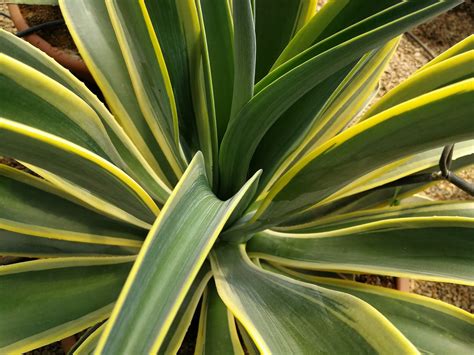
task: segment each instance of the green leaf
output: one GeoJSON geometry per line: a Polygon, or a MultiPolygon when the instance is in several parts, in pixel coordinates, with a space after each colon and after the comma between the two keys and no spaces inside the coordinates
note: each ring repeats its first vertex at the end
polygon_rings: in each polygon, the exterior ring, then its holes
{"type": "Polygon", "coordinates": [[[240,110],[253,96],[255,75],[256,55],[256,47],[255,26],[253,14],[253,9],[251,0],[233,0],[232,15],[233,15],[234,35],[233,41],[234,47],[234,82],[231,115],[230,122],[234,121],[235,117],[240,110]]]}
{"type": "Polygon", "coordinates": [[[277,228],[276,231],[286,231],[294,233],[317,233],[352,227],[369,223],[391,219],[400,218],[440,216],[461,216],[474,218],[474,202],[464,201],[429,201],[423,203],[405,204],[401,206],[393,207],[389,206],[382,208],[378,208],[370,209],[320,218],[308,223],[288,228],[277,228]]]}
{"type": "MultiPolygon", "coordinates": [[[[384,185],[331,201],[325,204],[317,204],[303,212],[298,214],[281,224],[285,226],[294,226],[310,222],[325,216],[342,214],[373,208],[387,207],[392,205],[394,201],[399,201],[412,196],[424,190],[437,182],[426,181],[409,183],[411,184],[402,183],[403,178],[399,183],[394,182],[391,184],[384,185]]],[[[452,161],[451,169],[454,171],[462,170],[470,166],[474,165],[474,153],[459,157],[452,161]]],[[[421,174],[431,174],[438,169],[438,161],[432,166],[418,172],[421,174]]]]}
{"type": "MultiPolygon", "coordinates": [[[[402,27],[412,25],[416,22],[425,20],[454,6],[462,1],[456,0],[441,1],[439,0],[429,0],[407,1],[390,0],[378,2],[375,6],[379,8],[373,8],[373,5],[368,5],[370,9],[367,13],[361,12],[361,19],[355,23],[349,23],[349,27],[341,22],[337,32],[322,40],[313,44],[308,48],[296,56],[275,68],[274,70],[257,84],[255,91],[257,93],[268,85],[293,69],[321,54],[328,50],[339,48],[340,50],[347,44],[350,48],[363,38],[366,38],[366,45],[373,41],[376,42],[378,37],[389,34],[393,30],[392,26],[398,27],[400,31],[397,35],[403,32],[402,27]],[[370,12],[371,15],[367,17],[370,12]]],[[[358,7],[365,1],[362,0],[348,2],[358,7]]],[[[342,22],[348,21],[346,19],[349,15],[346,13],[341,16],[342,22]]],[[[386,38],[385,42],[390,39],[396,36],[390,38],[386,38]]],[[[315,16],[314,21],[317,21],[315,16]]]]}
{"type": "Polygon", "coordinates": [[[244,354],[238,335],[234,317],[222,301],[218,295],[214,281],[208,284],[207,290],[204,295],[202,303],[199,323],[198,336],[196,344],[195,354],[213,354],[217,355],[222,354],[244,354]]]}
{"type": "MultiPolygon", "coordinates": [[[[107,11],[131,79],[134,90],[141,109],[153,132],[159,136],[158,141],[167,139],[167,146],[176,150],[179,146],[179,133],[177,111],[170,80],[158,40],[152,31],[149,31],[150,21],[143,3],[118,0],[105,0],[107,11]]],[[[177,150],[172,153],[178,155],[177,150]]]]}
{"type": "Polygon", "coordinates": [[[244,246],[224,245],[215,249],[211,255],[211,263],[220,297],[248,332],[261,352],[282,354],[293,353],[349,353],[357,348],[359,352],[394,353],[416,353],[416,349],[392,324],[373,308],[366,303],[352,296],[301,282],[257,268],[246,256],[244,246]]]}
{"type": "MultiPolygon", "coordinates": [[[[339,190],[334,194],[326,198],[321,204],[350,195],[354,195],[364,191],[379,187],[411,175],[426,171],[431,174],[439,171],[439,160],[442,154],[443,148],[436,148],[416,154],[410,157],[399,160],[374,170],[367,174],[357,179],[339,190]]],[[[453,156],[453,161],[472,155],[474,155],[474,140],[468,140],[468,141],[457,143],[453,156]]],[[[456,164],[452,166],[454,168],[456,164]]]]}
{"type": "Polygon", "coordinates": [[[63,198],[58,190],[43,180],[4,165],[0,165],[0,228],[15,232],[38,237],[85,243],[139,247],[146,236],[147,231],[103,216],[63,198]]]}
{"type": "Polygon", "coordinates": [[[126,172],[140,182],[155,199],[162,203],[165,202],[171,192],[169,188],[154,171],[115,119],[106,108],[102,102],[81,82],[68,71],[43,52],[21,39],[10,33],[0,29],[0,51],[17,60],[37,70],[58,82],[84,100],[98,115],[106,129],[109,136],[124,162],[118,166],[123,166],[126,172]]]}
{"type": "Polygon", "coordinates": [[[116,164],[121,162],[100,120],[92,109],[78,97],[53,80],[12,58],[0,53],[0,89],[2,93],[0,109],[1,116],[61,137],[85,148],[116,164]]]}
{"type": "Polygon", "coordinates": [[[117,120],[155,171],[164,181],[173,185],[177,181],[183,170],[183,164],[177,151],[178,147],[171,146],[170,140],[166,139],[156,127],[156,121],[142,112],[140,105],[136,96],[131,94],[135,90],[106,8],[104,1],[87,1],[59,0],[61,11],[72,37],[84,60],[117,120]]]}
{"type": "Polygon", "coordinates": [[[221,193],[230,195],[239,188],[246,179],[250,162],[256,148],[264,135],[283,113],[311,89],[334,73],[343,68],[369,51],[381,46],[407,29],[437,14],[459,2],[456,0],[432,3],[432,1],[402,2],[402,9],[384,19],[371,19],[370,24],[370,29],[364,26],[363,34],[353,38],[353,34],[343,43],[339,43],[334,47],[319,47],[315,50],[306,50],[297,60],[279,67],[266,77],[275,76],[274,81],[269,79],[271,83],[263,83],[254,89],[256,93],[231,122],[222,142],[220,153],[220,163],[221,193]],[[322,53],[317,51],[323,49],[322,53]]]}
{"type": "Polygon", "coordinates": [[[47,133],[0,117],[0,155],[9,156],[21,161],[37,166],[62,177],[82,190],[86,198],[106,209],[110,215],[139,227],[146,228],[153,222],[159,210],[153,201],[139,185],[121,170],[98,156],[76,145],[65,140],[47,133]]]}
{"type": "Polygon", "coordinates": [[[200,5],[200,1],[196,1],[196,6],[189,6],[188,12],[195,13],[199,20],[200,32],[200,52],[197,51],[195,59],[196,64],[193,83],[193,95],[196,114],[198,133],[200,144],[200,148],[205,160],[207,175],[211,182],[211,186],[216,186],[218,182],[218,140],[214,92],[213,83],[207,38],[207,32],[205,28],[202,10],[200,5]]]}
{"type": "Polygon", "coordinates": [[[470,103],[474,96],[474,80],[470,79],[432,92],[387,110],[343,132],[319,147],[308,155],[285,174],[274,186],[259,209],[254,219],[263,226],[274,225],[282,222],[292,214],[299,212],[322,200],[357,178],[377,168],[399,159],[453,142],[474,138],[471,119],[474,114],[474,108],[470,103]],[[452,111],[452,107],[459,108],[452,111]],[[418,127],[425,127],[421,131],[418,127]],[[446,125],[448,119],[450,124],[446,125]]]}
{"type": "Polygon", "coordinates": [[[386,317],[417,347],[420,352],[430,354],[470,354],[474,345],[474,315],[443,302],[419,295],[400,292],[395,290],[349,281],[318,277],[296,272],[283,268],[285,275],[297,278],[302,281],[316,284],[323,287],[353,295],[365,301],[373,306],[386,317]]]}
{"type": "Polygon", "coordinates": [[[114,257],[104,258],[85,257],[81,258],[51,259],[32,261],[0,267],[0,311],[2,315],[0,319],[0,353],[22,353],[42,346],[74,334],[102,320],[107,318],[130,269],[134,257],[114,257]]]}
{"type": "Polygon", "coordinates": [[[459,42],[432,60],[421,68],[418,70],[420,71],[424,70],[447,59],[451,58],[458,55],[469,51],[474,50],[474,35],[472,34],[463,40],[459,42]]]}
{"type": "Polygon", "coordinates": [[[200,0],[209,58],[211,71],[213,92],[217,124],[218,140],[221,141],[228,124],[232,102],[234,79],[233,37],[233,25],[228,0],[200,0]]]}
{"type": "Polygon", "coordinates": [[[282,51],[297,31],[314,12],[316,3],[312,0],[296,0],[292,1],[280,0],[255,0],[255,21],[256,43],[256,68],[255,79],[257,82],[267,74],[270,70],[282,51]]]}
{"type": "Polygon", "coordinates": [[[337,134],[350,122],[365,105],[373,93],[386,64],[392,55],[398,41],[394,39],[382,48],[370,52],[357,62],[351,64],[325,80],[314,88],[287,110],[265,135],[259,145],[251,161],[251,172],[258,167],[263,168],[262,187],[263,192],[267,191],[271,186],[285,171],[316,146],[337,134]]]}
{"type": "Polygon", "coordinates": [[[34,236],[27,234],[13,232],[17,228],[10,228],[2,223],[0,226],[0,253],[4,256],[13,256],[31,258],[49,258],[66,257],[89,256],[109,256],[136,255],[139,251],[139,247],[122,246],[92,243],[76,242],[58,239],[46,238],[34,236]]]}
{"type": "MultiPolygon", "coordinates": [[[[85,338],[80,344],[76,343],[73,348],[71,348],[67,355],[87,355],[92,354],[96,347],[105,326],[105,322],[101,325],[85,338]]],[[[88,334],[87,333],[81,337],[77,342],[81,342],[82,337],[88,334]]]]}
{"type": "Polygon", "coordinates": [[[474,218],[469,217],[472,213],[469,208],[458,217],[412,217],[388,219],[326,232],[304,234],[282,233],[270,231],[260,232],[249,241],[248,248],[252,256],[277,261],[290,266],[341,272],[370,273],[429,280],[474,285],[474,240],[473,236],[474,218]]]}
{"type": "Polygon", "coordinates": [[[201,154],[197,154],[186,171],[170,198],[165,205],[149,234],[133,268],[99,344],[97,351],[117,353],[137,352],[154,352],[158,351],[191,285],[227,220],[256,180],[257,176],[250,180],[235,197],[226,201],[219,200],[212,192],[205,174],[204,160],[201,154]]]}
{"type": "Polygon", "coordinates": [[[361,0],[337,0],[329,0],[322,7],[295,36],[283,50],[279,56],[272,69],[276,68],[315,44],[332,37],[336,34],[349,28],[357,23],[388,8],[398,3],[398,0],[367,1],[361,0]]]}
{"type": "Polygon", "coordinates": [[[368,110],[363,119],[365,119],[394,106],[432,91],[470,78],[474,75],[474,69],[472,64],[474,60],[474,51],[471,51],[463,53],[451,58],[445,60],[437,64],[431,65],[427,68],[416,73],[397,87],[386,94],[382,99],[378,101],[368,110]]]}
{"type": "Polygon", "coordinates": [[[196,310],[208,283],[212,276],[209,262],[205,262],[192,284],[178,312],[175,317],[158,354],[177,354],[190,326],[196,310]]]}
{"type": "Polygon", "coordinates": [[[182,13],[179,10],[179,6],[188,6],[192,3],[188,0],[178,1],[172,0],[143,0],[150,19],[151,26],[159,41],[170,77],[178,112],[180,134],[184,138],[182,142],[184,150],[188,158],[193,156],[194,153],[199,150],[199,144],[197,132],[196,119],[193,108],[193,104],[191,74],[194,69],[195,62],[192,57],[198,43],[195,37],[192,42],[188,36],[190,31],[185,28],[187,26],[195,27],[197,23],[195,17],[193,22],[186,23],[182,17],[182,13]]]}

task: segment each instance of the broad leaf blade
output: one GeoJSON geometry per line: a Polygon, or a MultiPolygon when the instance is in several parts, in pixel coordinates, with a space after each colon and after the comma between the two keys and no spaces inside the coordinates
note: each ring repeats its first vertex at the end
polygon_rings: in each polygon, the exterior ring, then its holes
{"type": "Polygon", "coordinates": [[[164,181],[174,185],[183,170],[183,165],[177,152],[177,147],[170,147],[169,141],[163,138],[158,130],[154,130],[151,118],[143,114],[136,96],[130,94],[135,91],[124,59],[111,24],[104,1],[88,1],[60,0],[61,11],[64,17],[70,33],[84,60],[101,90],[114,115],[124,129],[155,171],[164,181]]]}
{"type": "Polygon", "coordinates": [[[396,4],[398,0],[367,1],[361,0],[343,1],[329,0],[301,30],[295,36],[285,48],[279,56],[272,69],[274,69],[299,54],[313,45],[324,40],[349,27],[396,4]]]}
{"type": "Polygon", "coordinates": [[[319,84],[287,110],[264,136],[252,158],[251,171],[259,167],[263,169],[262,182],[262,191],[266,192],[280,176],[306,154],[320,144],[340,132],[357,114],[365,105],[374,92],[379,79],[398,42],[396,39],[386,45],[363,56],[360,60],[349,65],[319,84]]]}
{"type": "Polygon", "coordinates": [[[76,95],[49,78],[28,66],[0,52],[0,91],[2,92],[0,110],[0,116],[16,121],[61,137],[85,148],[116,164],[120,164],[121,160],[111,142],[100,120],[93,110],[76,95]]]}
{"type": "MultiPolygon", "coordinates": [[[[363,210],[370,208],[376,208],[387,207],[395,205],[401,200],[408,198],[432,186],[437,181],[426,181],[407,183],[403,183],[402,179],[395,182],[374,188],[329,202],[325,204],[318,204],[296,215],[281,225],[293,226],[311,222],[322,217],[331,215],[331,216],[363,210]]],[[[462,170],[474,165],[474,153],[459,157],[452,161],[451,170],[456,171],[462,170]]],[[[419,174],[431,174],[438,169],[438,163],[421,171],[417,170],[419,174]]]]}
{"type": "Polygon", "coordinates": [[[154,198],[163,204],[169,196],[171,192],[169,188],[153,170],[150,165],[139,151],[125,132],[106,108],[104,104],[81,82],[68,71],[43,52],[10,33],[0,29],[0,51],[17,60],[37,70],[58,82],[84,100],[97,113],[106,129],[109,136],[123,161],[124,167],[127,173],[141,183],[154,198]]]}
{"type": "Polygon", "coordinates": [[[219,142],[221,141],[228,124],[232,102],[234,79],[233,37],[233,25],[228,0],[200,0],[205,31],[211,71],[213,92],[214,97],[218,138],[219,142]]]}
{"type": "Polygon", "coordinates": [[[167,140],[166,147],[174,149],[173,154],[178,155],[179,139],[179,133],[177,111],[170,80],[159,43],[154,33],[149,31],[147,20],[148,16],[142,12],[142,5],[138,2],[134,2],[119,0],[106,0],[106,7],[128,70],[137,99],[144,115],[153,132],[158,132],[159,140],[167,140]]]}
{"type": "Polygon", "coordinates": [[[360,273],[370,273],[456,283],[474,285],[474,240],[473,236],[474,218],[468,217],[409,217],[397,219],[389,219],[321,233],[295,234],[266,231],[258,234],[249,241],[249,248],[251,255],[280,262],[297,267],[299,266],[319,270],[360,273]]]}
{"type": "Polygon", "coordinates": [[[99,344],[98,351],[118,353],[137,352],[154,352],[159,350],[186,295],[201,266],[226,222],[245,194],[252,186],[256,178],[252,180],[233,198],[225,202],[217,199],[210,189],[206,176],[202,155],[198,154],[193,160],[165,206],[150,232],[134,266],[99,344]]]}
{"type": "Polygon", "coordinates": [[[19,353],[28,351],[72,335],[106,318],[109,314],[130,269],[133,258],[129,257],[112,257],[108,258],[75,258],[33,261],[0,267],[0,308],[2,316],[0,320],[0,353],[19,353]]]}
{"type": "Polygon", "coordinates": [[[220,153],[220,163],[221,193],[230,195],[240,187],[249,173],[249,165],[256,148],[264,135],[287,109],[314,87],[334,73],[343,68],[369,51],[381,46],[407,29],[431,17],[456,4],[458,0],[438,2],[430,1],[403,2],[403,11],[398,11],[384,21],[372,20],[370,24],[370,30],[364,27],[363,34],[354,38],[350,37],[347,41],[325,49],[322,53],[310,51],[304,51],[304,56],[290,66],[282,69],[283,73],[275,73],[276,78],[261,90],[240,110],[238,114],[230,123],[222,143],[220,153]]]}
{"type": "Polygon", "coordinates": [[[73,202],[62,197],[59,191],[43,180],[9,167],[0,165],[0,227],[9,231],[44,238],[76,242],[139,247],[146,234],[146,230],[129,225],[100,215],[73,202]]]}
{"type": "Polygon", "coordinates": [[[327,288],[353,295],[365,301],[373,306],[390,320],[422,353],[437,354],[470,354],[474,345],[474,316],[469,313],[449,304],[419,295],[405,293],[385,288],[349,281],[318,277],[295,272],[288,269],[282,269],[286,275],[327,288]]]}
{"type": "Polygon", "coordinates": [[[230,123],[233,121],[236,115],[245,104],[252,98],[254,90],[255,71],[256,59],[256,48],[255,27],[253,9],[251,0],[233,0],[233,5],[232,10],[234,30],[234,83],[230,123]]]}
{"type": "Polygon", "coordinates": [[[195,354],[219,355],[220,354],[244,354],[238,335],[234,317],[222,301],[218,295],[214,281],[208,284],[207,290],[204,295],[202,303],[199,323],[198,336],[196,344],[195,354]]]}
{"type": "Polygon", "coordinates": [[[395,160],[420,152],[435,148],[451,142],[472,139],[474,135],[471,118],[474,114],[474,108],[470,103],[474,95],[474,80],[470,79],[435,91],[385,111],[347,130],[330,140],[307,156],[290,170],[275,184],[254,218],[264,225],[276,224],[295,212],[301,211],[322,200],[355,179],[395,160]],[[451,123],[445,126],[446,119],[451,123]],[[403,136],[397,133],[403,131],[403,136]],[[376,143],[377,149],[372,149],[376,143]],[[457,111],[451,108],[458,107],[457,111]],[[287,201],[293,201],[290,205],[287,201]],[[423,126],[423,130],[418,129],[423,126]]]}
{"type": "Polygon", "coordinates": [[[250,334],[261,352],[266,353],[347,353],[356,348],[368,352],[387,352],[416,353],[416,349],[400,332],[379,313],[366,303],[354,297],[301,282],[259,269],[253,265],[245,254],[245,246],[226,245],[214,250],[211,256],[211,262],[220,297],[250,334]]]}
{"type": "Polygon", "coordinates": [[[149,223],[153,221],[159,209],[146,192],[132,179],[122,171],[107,161],[92,153],[70,142],[42,131],[8,120],[0,118],[0,154],[6,156],[35,165],[62,177],[69,182],[82,188],[85,195],[94,199],[98,198],[106,204],[106,209],[114,216],[135,225],[147,228],[149,223]]]}

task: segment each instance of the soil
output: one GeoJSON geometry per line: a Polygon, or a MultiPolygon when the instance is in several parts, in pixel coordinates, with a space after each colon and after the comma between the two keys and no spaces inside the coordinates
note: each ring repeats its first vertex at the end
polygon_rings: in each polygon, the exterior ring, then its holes
{"type": "MultiPolygon", "coordinates": [[[[63,18],[58,6],[38,5],[19,5],[21,13],[22,13],[30,27],[42,24],[51,21],[64,19],[63,18]]],[[[78,51],[69,32],[65,24],[62,24],[54,27],[38,31],[37,34],[53,46],[74,54],[79,55],[78,51]]]]}

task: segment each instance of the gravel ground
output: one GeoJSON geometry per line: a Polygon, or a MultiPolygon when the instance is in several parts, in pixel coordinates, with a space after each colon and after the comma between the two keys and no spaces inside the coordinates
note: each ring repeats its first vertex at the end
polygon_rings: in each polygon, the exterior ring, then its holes
{"type": "Polygon", "coordinates": [[[0,13],[0,28],[12,32],[16,32],[16,31],[11,20],[7,17],[3,15],[9,15],[8,9],[6,4],[0,4],[0,13]]]}

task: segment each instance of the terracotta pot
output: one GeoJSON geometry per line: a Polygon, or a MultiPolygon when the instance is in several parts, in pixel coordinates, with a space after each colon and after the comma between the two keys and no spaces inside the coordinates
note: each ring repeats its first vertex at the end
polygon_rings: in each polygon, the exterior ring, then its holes
{"type": "Polygon", "coordinates": [[[398,291],[410,292],[410,280],[407,278],[396,278],[396,289],[400,290],[398,291]]]}
{"type": "MultiPolygon", "coordinates": [[[[89,71],[83,60],[78,56],[67,52],[59,48],[53,46],[38,35],[33,33],[24,37],[24,39],[56,60],[60,64],[69,70],[78,77],[84,80],[92,82],[93,80],[89,71]]],[[[19,6],[14,4],[8,4],[8,8],[13,22],[18,31],[24,31],[30,27],[20,10],[19,6]]]]}

